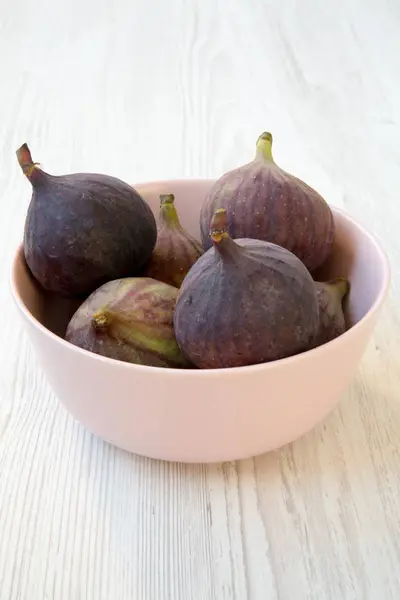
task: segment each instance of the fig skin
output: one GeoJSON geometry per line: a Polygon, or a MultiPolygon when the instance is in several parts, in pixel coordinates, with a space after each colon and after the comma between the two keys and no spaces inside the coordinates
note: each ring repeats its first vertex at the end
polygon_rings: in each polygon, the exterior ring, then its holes
{"type": "Polygon", "coordinates": [[[71,318],[66,331],[65,339],[78,347],[109,358],[136,364],[159,367],[180,368],[188,368],[192,365],[182,354],[176,342],[173,327],[173,313],[178,292],[175,287],[147,278],[136,277],[114,280],[104,284],[86,299],[71,318]]]}
{"type": "Polygon", "coordinates": [[[264,240],[282,246],[296,255],[305,264],[311,273],[324,263],[331,254],[334,240],[335,226],[331,209],[322,196],[300,179],[288,173],[275,164],[272,154],[272,134],[264,131],[257,140],[255,158],[250,162],[226,173],[216,181],[207,195],[201,209],[200,218],[201,239],[205,250],[209,249],[212,244],[209,234],[209,226],[214,212],[219,208],[225,208],[228,214],[229,234],[232,238],[248,238],[264,240]]]}
{"type": "Polygon", "coordinates": [[[260,240],[248,239],[231,239],[227,231],[227,212],[220,208],[214,216],[211,225],[211,238],[214,246],[200,257],[188,273],[180,289],[174,315],[175,334],[179,345],[188,358],[199,368],[208,369],[236,367],[268,362],[293,355],[310,349],[318,332],[319,320],[318,301],[313,279],[303,263],[293,254],[280,246],[260,240]]]}
{"type": "Polygon", "coordinates": [[[151,257],[144,270],[144,275],[180,288],[184,278],[191,267],[204,252],[200,243],[186,232],[181,225],[177,211],[174,202],[175,198],[173,194],[162,194],[160,198],[159,225],[157,235],[157,241],[151,257]]]}
{"type": "Polygon", "coordinates": [[[25,222],[23,247],[26,263],[35,278],[45,290],[67,298],[86,296],[106,281],[137,274],[142,266],[150,257],[156,243],[157,231],[155,218],[149,206],[133,187],[114,177],[102,174],[82,173],[54,176],[43,171],[33,162],[29,148],[25,143],[16,153],[20,166],[32,185],[33,191],[25,222]]]}
{"type": "Polygon", "coordinates": [[[339,277],[327,282],[315,282],[319,307],[320,318],[319,319],[319,331],[314,346],[316,347],[324,344],[343,334],[347,329],[346,321],[343,310],[343,301],[350,291],[350,282],[345,278],[339,277]]]}

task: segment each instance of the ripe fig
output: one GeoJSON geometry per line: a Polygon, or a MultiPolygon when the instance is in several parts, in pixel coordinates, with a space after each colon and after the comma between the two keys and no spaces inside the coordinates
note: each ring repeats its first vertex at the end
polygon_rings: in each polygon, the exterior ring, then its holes
{"type": "Polygon", "coordinates": [[[217,368],[236,367],[267,362],[297,354],[310,348],[318,331],[319,315],[316,291],[312,277],[302,262],[291,252],[275,244],[253,239],[233,239],[228,235],[227,214],[224,209],[218,209],[211,222],[211,239],[214,246],[200,257],[188,273],[180,289],[174,315],[175,336],[181,349],[195,365],[201,368],[217,368]]]}
{"type": "Polygon", "coordinates": [[[215,182],[205,199],[200,213],[201,240],[205,249],[211,248],[212,242],[209,235],[209,225],[216,209],[223,208],[227,209],[229,224],[229,233],[232,238],[248,238],[264,240],[282,246],[296,255],[311,272],[324,263],[331,253],[333,245],[335,229],[333,215],[327,202],[313,189],[301,180],[281,169],[274,161],[272,155],[272,134],[264,131],[257,140],[255,157],[251,162],[227,172],[215,182]]]}
{"type": "Polygon", "coordinates": [[[200,243],[188,234],[182,227],[174,202],[175,198],[173,194],[160,195],[160,207],[158,232],[156,245],[151,257],[145,268],[144,272],[145,276],[173,285],[178,288],[180,287],[184,278],[191,267],[203,253],[204,251],[200,243]]]}
{"type": "Polygon", "coordinates": [[[158,367],[183,368],[191,366],[178,347],[173,330],[173,313],[178,293],[176,287],[148,278],[137,277],[119,279],[105,283],[85,300],[72,317],[67,328],[65,339],[78,347],[106,357],[126,362],[158,367]]]}
{"type": "Polygon", "coordinates": [[[32,185],[33,191],[26,218],[23,245],[26,262],[33,275],[45,289],[64,297],[86,296],[106,281],[137,274],[139,270],[150,257],[156,242],[157,231],[155,218],[148,204],[130,185],[114,177],[102,174],[76,173],[59,176],[50,175],[42,170],[33,162],[29,148],[25,143],[17,152],[17,157],[22,170],[32,185]]]}
{"type": "Polygon", "coordinates": [[[319,346],[332,340],[345,332],[347,328],[342,304],[345,297],[350,292],[350,282],[345,278],[337,278],[327,282],[315,282],[319,307],[320,316],[319,323],[319,331],[314,346],[319,346]]]}

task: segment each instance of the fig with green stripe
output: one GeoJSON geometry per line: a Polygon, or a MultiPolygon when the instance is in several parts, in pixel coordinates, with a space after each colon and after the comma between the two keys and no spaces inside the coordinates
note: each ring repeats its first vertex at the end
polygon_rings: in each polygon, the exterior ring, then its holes
{"type": "Polygon", "coordinates": [[[173,326],[173,315],[178,294],[178,289],[168,284],[145,277],[119,279],[106,283],[89,296],[77,310],[68,324],[65,339],[78,347],[105,357],[130,363],[155,367],[178,368],[189,368],[193,366],[182,353],[176,341],[173,326]]]}

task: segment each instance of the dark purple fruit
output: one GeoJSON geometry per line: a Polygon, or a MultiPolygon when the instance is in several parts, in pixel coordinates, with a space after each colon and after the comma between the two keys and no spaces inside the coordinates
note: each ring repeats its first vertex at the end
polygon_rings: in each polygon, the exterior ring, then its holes
{"type": "Polygon", "coordinates": [[[60,176],[52,176],[41,170],[32,160],[28,146],[24,144],[17,152],[19,164],[33,187],[33,193],[26,217],[23,246],[26,261],[33,275],[45,289],[64,297],[87,295],[106,281],[136,274],[150,257],[156,242],[157,231],[155,218],[148,204],[131,186],[116,178],[107,175],[79,173],[60,176]]]}
{"type": "Polygon", "coordinates": [[[178,288],[180,287],[184,278],[191,267],[203,253],[204,251],[200,243],[188,234],[183,228],[180,222],[174,202],[175,199],[173,194],[160,195],[160,203],[159,222],[157,240],[156,246],[148,263],[145,268],[144,273],[147,276],[174,286],[178,288]]]}
{"type": "Polygon", "coordinates": [[[267,362],[297,354],[310,348],[318,331],[319,314],[317,297],[313,279],[304,265],[295,255],[280,246],[263,241],[251,239],[240,239],[232,240],[227,231],[227,215],[225,209],[219,209],[215,214],[211,224],[211,239],[214,246],[200,257],[188,273],[180,289],[174,315],[175,336],[181,349],[197,367],[206,368],[236,367],[267,362]]]}
{"type": "Polygon", "coordinates": [[[343,300],[350,290],[350,286],[349,281],[345,278],[337,278],[327,282],[317,282],[315,283],[319,305],[320,314],[318,335],[314,345],[319,346],[332,340],[345,332],[347,328],[343,308],[343,300]]]}
{"type": "Polygon", "coordinates": [[[108,282],[92,293],[75,312],[67,328],[65,339],[78,347],[106,357],[126,362],[156,367],[185,368],[191,366],[178,347],[173,330],[173,313],[178,292],[175,287],[147,278],[134,277],[116,280],[108,282]]]}
{"type": "Polygon", "coordinates": [[[312,271],[324,263],[331,253],[333,245],[335,227],[332,213],[328,204],[317,192],[301,180],[286,172],[276,165],[272,156],[272,134],[266,131],[257,139],[255,160],[225,174],[213,185],[206,198],[201,210],[200,221],[202,243],[205,249],[210,248],[212,244],[209,233],[210,223],[213,215],[218,208],[225,208],[228,214],[229,234],[231,238],[249,238],[262,240],[277,244],[291,251],[312,271]]]}

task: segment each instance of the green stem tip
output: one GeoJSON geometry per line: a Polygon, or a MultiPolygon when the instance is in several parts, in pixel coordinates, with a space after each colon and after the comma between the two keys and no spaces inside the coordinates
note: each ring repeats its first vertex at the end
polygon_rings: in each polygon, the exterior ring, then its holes
{"type": "Polygon", "coordinates": [[[160,206],[162,206],[166,204],[174,204],[175,196],[171,193],[167,194],[161,194],[159,197],[160,202],[160,206]]]}
{"type": "Polygon", "coordinates": [[[266,161],[273,162],[272,149],[273,137],[270,132],[263,132],[258,138],[256,144],[256,157],[266,161]]]}
{"type": "Polygon", "coordinates": [[[213,242],[217,244],[220,243],[222,239],[228,237],[228,226],[227,213],[224,208],[220,208],[216,210],[213,216],[210,227],[210,236],[213,242]]]}
{"type": "Polygon", "coordinates": [[[163,194],[159,196],[160,204],[160,221],[167,226],[181,228],[179,217],[175,205],[175,196],[171,193],[167,194],[163,194]]]}
{"type": "Polygon", "coordinates": [[[348,279],[344,277],[338,277],[328,282],[339,293],[342,299],[350,292],[350,283],[348,279]]]}
{"type": "Polygon", "coordinates": [[[98,310],[92,317],[91,321],[94,328],[99,331],[105,331],[110,324],[112,319],[110,314],[107,312],[102,310],[98,310]]]}
{"type": "Polygon", "coordinates": [[[29,178],[34,170],[38,167],[39,163],[35,163],[33,162],[30,150],[27,144],[25,142],[16,152],[17,158],[20,166],[24,174],[29,178]]]}

